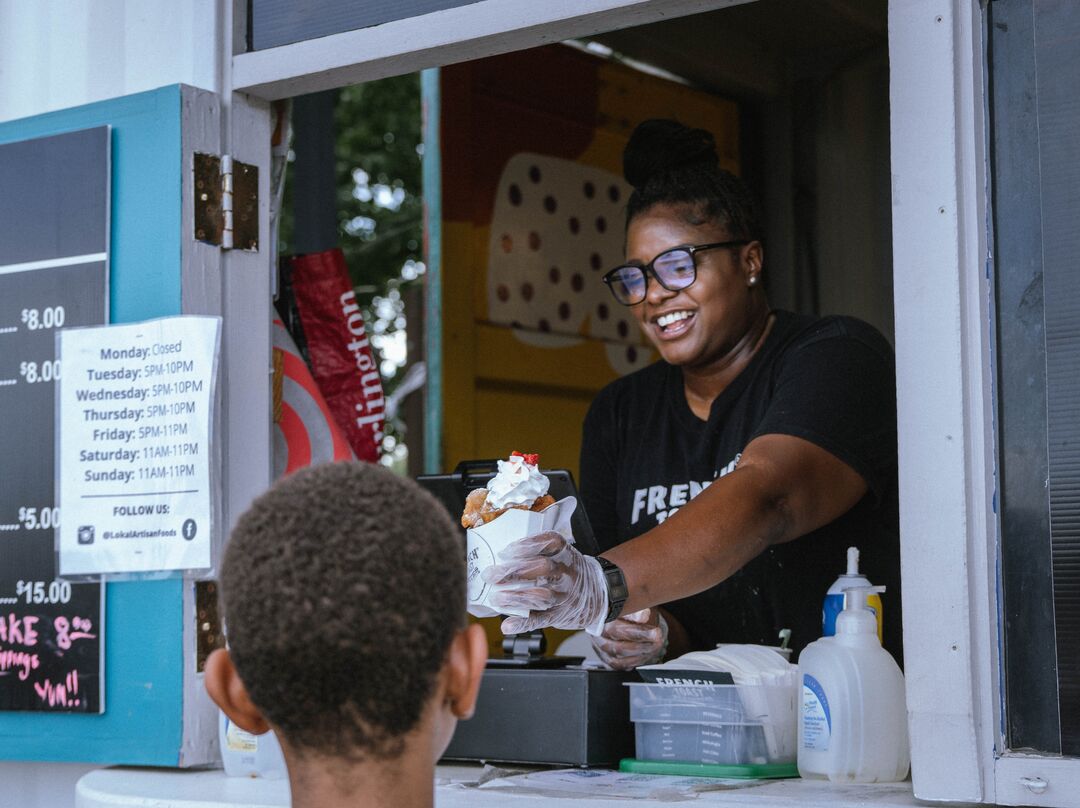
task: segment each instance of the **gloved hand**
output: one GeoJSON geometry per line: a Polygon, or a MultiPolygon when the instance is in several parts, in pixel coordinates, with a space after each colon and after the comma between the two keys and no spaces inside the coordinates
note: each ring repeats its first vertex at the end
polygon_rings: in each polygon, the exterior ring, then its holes
{"type": "Polygon", "coordinates": [[[531,610],[527,617],[508,616],[502,623],[503,634],[522,633],[549,626],[566,629],[585,629],[596,635],[600,632],[608,609],[607,584],[602,570],[596,559],[582,554],[558,533],[550,531],[521,539],[505,548],[499,555],[500,564],[488,568],[482,573],[485,581],[505,588],[495,592],[489,601],[494,608],[523,608],[531,610]]]}
{"type": "Polygon", "coordinates": [[[592,644],[600,659],[611,668],[617,670],[627,670],[661,661],[666,651],[668,640],[668,625],[658,609],[643,609],[620,617],[604,625],[602,635],[592,638],[592,644]]]}

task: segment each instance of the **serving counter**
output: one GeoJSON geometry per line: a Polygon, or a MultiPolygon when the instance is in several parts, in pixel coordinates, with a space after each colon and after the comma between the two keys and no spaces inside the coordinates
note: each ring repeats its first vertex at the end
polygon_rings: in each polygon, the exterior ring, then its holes
{"type": "MultiPolygon", "coordinates": [[[[528,808],[560,801],[569,808],[611,808],[612,802],[633,801],[642,808],[686,801],[743,808],[868,808],[872,806],[916,806],[921,804],[913,797],[911,781],[895,784],[841,785],[798,779],[771,781],[740,785],[708,784],[703,792],[677,782],[684,778],[637,778],[637,796],[616,796],[610,783],[593,785],[588,781],[603,777],[579,776],[580,786],[552,782],[548,785],[519,777],[524,770],[515,768],[516,776],[502,776],[510,771],[477,765],[439,765],[436,774],[435,805],[439,808],[466,808],[513,805],[528,808]]],[[[200,771],[118,767],[92,771],[80,779],[76,787],[76,808],[252,808],[283,808],[291,804],[287,782],[226,777],[221,769],[200,771]]],[[[530,770],[529,774],[552,774],[541,770],[530,770]]],[[[604,774],[589,769],[590,774],[604,774]]]]}

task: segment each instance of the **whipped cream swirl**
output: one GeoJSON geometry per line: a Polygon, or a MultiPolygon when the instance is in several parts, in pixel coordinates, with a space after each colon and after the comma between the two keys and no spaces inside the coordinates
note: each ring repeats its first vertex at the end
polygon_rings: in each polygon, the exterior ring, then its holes
{"type": "Polygon", "coordinates": [[[498,460],[498,473],[487,486],[488,492],[486,503],[496,510],[516,505],[530,506],[537,498],[547,494],[550,483],[547,477],[542,474],[535,465],[528,464],[522,456],[511,456],[507,461],[498,460]]]}

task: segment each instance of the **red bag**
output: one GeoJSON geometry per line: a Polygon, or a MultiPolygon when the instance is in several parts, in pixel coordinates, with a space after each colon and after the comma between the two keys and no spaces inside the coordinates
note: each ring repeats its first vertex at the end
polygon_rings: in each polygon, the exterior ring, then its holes
{"type": "Polygon", "coordinates": [[[312,372],[334,418],[344,431],[358,459],[373,462],[379,459],[383,434],[385,403],[379,368],[370,346],[342,251],[336,249],[292,258],[292,285],[310,358],[312,372]]]}

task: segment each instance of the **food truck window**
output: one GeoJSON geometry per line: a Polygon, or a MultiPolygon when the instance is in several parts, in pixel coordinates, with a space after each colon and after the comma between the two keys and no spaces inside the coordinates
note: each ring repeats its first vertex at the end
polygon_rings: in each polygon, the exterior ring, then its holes
{"type": "MultiPolygon", "coordinates": [[[[647,117],[673,116],[715,132],[727,165],[750,181],[763,204],[768,241],[769,297],[776,307],[811,313],[859,315],[892,336],[885,2],[799,10],[774,1],[757,3],[444,67],[439,81],[442,193],[428,205],[441,226],[442,412],[441,471],[462,460],[501,455],[513,448],[542,450],[546,464],[576,469],[580,421],[590,399],[603,384],[652,360],[652,352],[592,278],[619,257],[625,189],[620,174],[621,150],[632,127],[647,117]],[[596,188],[591,199],[576,191],[578,185],[596,188]]],[[[342,89],[316,122],[317,95],[294,100],[296,137],[281,231],[286,252],[341,246],[371,317],[376,295],[400,310],[422,285],[418,84],[413,75],[342,89]],[[320,166],[310,143],[329,127],[337,133],[320,166]],[[292,244],[293,211],[303,231],[292,244]],[[325,192],[310,177],[324,171],[325,192]],[[328,226],[314,243],[304,234],[328,226]]],[[[411,423],[406,440],[416,465],[422,429],[411,423]]],[[[421,308],[404,315],[411,345],[419,332],[421,308]]],[[[397,312],[383,323],[386,335],[400,338],[397,312]]],[[[404,365],[386,380],[389,390],[409,369],[404,365]]]]}
{"type": "MultiPolygon", "coordinates": [[[[541,452],[543,465],[577,470],[581,423],[589,402],[603,385],[654,360],[655,354],[598,281],[600,270],[620,260],[627,188],[621,177],[621,153],[632,128],[648,117],[673,117],[714,132],[725,166],[748,179],[762,203],[767,239],[767,286],[773,306],[806,313],[847,313],[867,319],[892,339],[891,247],[885,2],[793,6],[776,0],[765,1],[442,67],[438,74],[438,149],[420,142],[419,80],[415,74],[293,99],[294,143],[281,230],[283,253],[342,247],[372,329],[389,336],[404,330],[406,345],[421,346],[424,309],[418,302],[426,276],[420,245],[420,153],[440,161],[441,194],[427,194],[429,238],[434,219],[440,227],[441,337],[437,344],[441,371],[440,439],[438,472],[464,460],[501,456],[513,449],[541,452]]],[[[403,470],[420,470],[422,429],[418,407],[387,430],[393,452],[409,455],[403,470]]],[[[383,356],[387,392],[406,377],[418,351],[399,367],[383,356]]]]}

